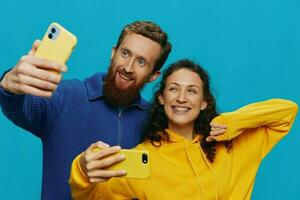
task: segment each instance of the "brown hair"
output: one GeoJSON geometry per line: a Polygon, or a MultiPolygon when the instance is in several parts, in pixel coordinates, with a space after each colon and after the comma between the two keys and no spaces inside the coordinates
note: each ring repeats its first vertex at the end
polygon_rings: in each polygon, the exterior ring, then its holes
{"type": "MultiPolygon", "coordinates": [[[[208,105],[205,110],[201,111],[195,121],[194,126],[194,130],[199,134],[203,135],[200,145],[206,154],[207,158],[210,162],[213,162],[216,154],[216,141],[211,142],[207,142],[206,139],[210,134],[211,127],[210,123],[212,119],[219,115],[217,112],[215,99],[211,91],[210,84],[209,76],[205,69],[204,69],[199,65],[190,60],[186,59],[182,59],[172,64],[165,70],[163,74],[162,79],[152,101],[152,106],[148,115],[148,118],[144,127],[142,135],[142,141],[150,140],[153,146],[160,146],[162,141],[169,141],[168,135],[165,131],[166,128],[168,128],[168,119],[165,113],[162,105],[160,104],[158,99],[159,95],[162,95],[165,88],[167,78],[172,74],[177,71],[181,69],[186,69],[196,73],[199,76],[203,83],[203,88],[204,98],[208,105]]],[[[230,140],[229,142],[225,142],[225,146],[226,146],[228,150],[232,147],[230,140]]]]}
{"type": "Polygon", "coordinates": [[[161,28],[161,27],[154,23],[149,21],[137,21],[132,23],[125,26],[122,31],[118,39],[117,43],[116,48],[118,48],[122,42],[125,36],[129,33],[134,33],[139,34],[156,42],[160,45],[162,49],[160,53],[160,57],[156,60],[153,71],[159,71],[167,59],[170,52],[172,48],[172,46],[168,39],[167,33],[164,32],[161,28]]]}

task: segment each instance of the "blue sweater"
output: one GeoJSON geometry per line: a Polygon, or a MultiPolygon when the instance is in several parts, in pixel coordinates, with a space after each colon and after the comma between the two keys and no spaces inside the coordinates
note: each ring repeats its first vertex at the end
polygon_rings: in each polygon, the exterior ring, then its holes
{"type": "Polygon", "coordinates": [[[12,122],[35,135],[41,139],[43,148],[43,164],[42,187],[41,199],[50,200],[64,200],[71,199],[70,190],[68,183],[71,163],[75,156],[85,150],[90,144],[100,140],[111,145],[120,145],[124,148],[131,148],[135,146],[139,143],[142,124],[149,108],[149,103],[140,98],[134,103],[128,107],[122,109],[108,105],[103,98],[103,78],[104,74],[97,73],[84,81],[74,80],[68,80],[62,81],[57,90],[51,98],[41,98],[29,95],[13,95],[6,92],[0,87],[0,103],[2,111],[12,122]]]}

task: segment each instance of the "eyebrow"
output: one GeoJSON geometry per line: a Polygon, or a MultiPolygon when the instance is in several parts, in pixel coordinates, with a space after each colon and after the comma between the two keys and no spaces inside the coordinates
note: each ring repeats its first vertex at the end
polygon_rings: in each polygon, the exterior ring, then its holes
{"type": "Polygon", "coordinates": [[[121,49],[119,50],[126,51],[130,54],[132,54],[132,53],[128,48],[124,47],[121,47],[123,48],[119,48],[121,49]]]}
{"type": "MultiPolygon", "coordinates": [[[[197,85],[193,84],[187,86],[190,87],[196,87],[201,90],[201,87],[197,85]]],[[[175,82],[172,82],[170,83],[166,86],[173,85],[171,84],[179,86],[181,85],[175,82]]]]}

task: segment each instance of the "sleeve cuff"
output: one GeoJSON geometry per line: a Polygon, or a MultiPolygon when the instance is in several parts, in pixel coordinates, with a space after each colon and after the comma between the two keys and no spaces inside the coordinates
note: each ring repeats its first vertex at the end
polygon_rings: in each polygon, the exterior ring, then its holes
{"type": "Polygon", "coordinates": [[[6,96],[11,97],[15,97],[17,94],[12,93],[5,90],[4,89],[3,87],[0,87],[0,92],[6,96]]]}
{"type": "MultiPolygon", "coordinates": [[[[0,92],[6,96],[12,97],[17,95],[16,94],[9,92],[5,90],[4,89],[4,88],[0,86],[0,92]]],[[[7,72],[8,73],[11,69],[12,71],[12,68],[8,70],[3,73],[0,78],[0,81],[3,79],[7,72]]]]}
{"type": "Polygon", "coordinates": [[[14,102],[25,97],[25,95],[23,94],[15,94],[5,91],[1,86],[0,89],[0,101],[2,105],[2,102],[8,102],[6,103],[14,102]]]}
{"type": "Polygon", "coordinates": [[[220,135],[219,135],[215,138],[217,142],[223,141],[227,141],[230,140],[228,128],[229,128],[228,124],[224,116],[220,115],[217,117],[216,117],[211,121],[218,124],[226,125],[227,127],[227,128],[224,134],[220,135]]]}
{"type": "Polygon", "coordinates": [[[75,184],[79,186],[84,188],[89,186],[91,184],[81,168],[79,162],[82,155],[83,154],[79,154],[74,160],[72,164],[71,171],[70,180],[70,184],[73,185],[75,184]]]}

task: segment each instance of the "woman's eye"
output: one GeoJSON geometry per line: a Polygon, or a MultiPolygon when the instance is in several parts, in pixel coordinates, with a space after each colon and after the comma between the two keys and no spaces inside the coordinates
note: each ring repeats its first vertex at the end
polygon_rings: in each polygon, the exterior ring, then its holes
{"type": "Polygon", "coordinates": [[[177,88],[173,87],[169,88],[169,91],[177,91],[177,88]]]}
{"type": "Polygon", "coordinates": [[[197,94],[197,91],[193,90],[188,90],[189,93],[193,94],[197,94]]]}

